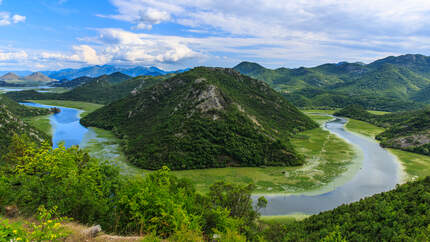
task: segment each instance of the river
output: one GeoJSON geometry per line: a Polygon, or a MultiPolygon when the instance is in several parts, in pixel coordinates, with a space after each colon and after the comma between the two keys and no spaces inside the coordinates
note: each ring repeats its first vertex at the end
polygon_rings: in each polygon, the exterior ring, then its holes
{"type": "Polygon", "coordinates": [[[362,162],[361,167],[351,180],[331,191],[316,195],[267,195],[265,196],[268,201],[267,207],[261,211],[263,215],[309,214],[315,214],[324,211],[333,209],[341,205],[353,202],[372,195],[393,189],[400,181],[399,164],[395,156],[390,153],[373,140],[355,133],[353,133],[345,129],[346,119],[335,117],[335,119],[325,123],[325,128],[351,144],[362,153],[362,162]]]}
{"type": "Polygon", "coordinates": [[[52,127],[52,136],[53,148],[57,148],[60,142],[62,142],[66,148],[76,145],[78,145],[92,156],[104,161],[108,161],[115,165],[120,167],[123,174],[136,175],[142,174],[142,171],[130,165],[126,162],[126,158],[121,149],[120,144],[120,140],[114,136],[111,132],[91,127],[87,128],[80,124],[80,115],[83,111],[78,109],[56,106],[45,105],[37,103],[27,102],[21,104],[28,106],[43,108],[51,108],[56,107],[60,109],[60,112],[49,116],[50,123],[52,127]]]}
{"type": "MultiPolygon", "coordinates": [[[[82,111],[77,109],[57,106],[61,112],[50,115],[50,123],[52,127],[52,136],[53,148],[57,148],[60,142],[64,142],[64,147],[68,148],[74,145],[82,145],[85,136],[96,136],[93,130],[89,129],[85,127],[80,124],[80,115],[82,111]]],[[[51,108],[55,106],[46,105],[35,103],[28,102],[26,103],[21,103],[27,106],[43,108],[51,108]]]]}
{"type": "MultiPolygon", "coordinates": [[[[314,214],[335,208],[342,204],[349,203],[360,200],[362,198],[393,189],[400,181],[399,163],[397,162],[396,157],[381,147],[375,141],[345,129],[346,119],[340,118],[336,118],[333,120],[325,123],[325,129],[338,136],[354,146],[362,155],[361,168],[353,175],[352,179],[342,185],[335,188],[330,184],[325,188],[330,192],[314,195],[264,195],[268,201],[267,207],[261,211],[263,215],[279,215],[294,214],[298,213],[303,214],[314,214]]],[[[98,137],[92,128],[87,129],[79,123],[81,110],[63,107],[58,107],[62,112],[50,115],[50,121],[53,128],[53,140],[54,148],[57,147],[59,142],[63,141],[66,147],[77,145],[84,147],[88,144],[89,137],[98,137]]],[[[36,107],[50,108],[54,106],[45,105],[34,103],[23,103],[26,105],[36,107]]],[[[108,156],[112,149],[100,151],[99,153],[108,156]]],[[[96,142],[103,142],[96,139],[96,142]]],[[[115,149],[119,149],[118,144],[115,149]]]]}

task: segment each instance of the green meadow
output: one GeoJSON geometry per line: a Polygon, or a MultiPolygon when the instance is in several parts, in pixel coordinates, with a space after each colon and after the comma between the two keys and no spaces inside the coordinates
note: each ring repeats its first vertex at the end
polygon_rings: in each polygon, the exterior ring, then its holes
{"type": "Polygon", "coordinates": [[[346,128],[351,131],[357,133],[373,138],[378,134],[384,131],[384,128],[379,127],[369,123],[363,121],[351,119],[348,119],[348,123],[346,124],[346,128]]]}
{"type": "Polygon", "coordinates": [[[45,116],[42,116],[28,117],[23,120],[25,121],[31,125],[38,128],[41,131],[51,136],[52,136],[52,129],[49,118],[51,116],[49,115],[43,115],[45,116]]]}
{"type": "Polygon", "coordinates": [[[79,101],[59,100],[28,100],[28,101],[42,104],[46,105],[57,106],[79,109],[84,111],[85,112],[81,113],[81,117],[85,117],[88,114],[103,106],[104,105],[92,103],[79,101]]]}

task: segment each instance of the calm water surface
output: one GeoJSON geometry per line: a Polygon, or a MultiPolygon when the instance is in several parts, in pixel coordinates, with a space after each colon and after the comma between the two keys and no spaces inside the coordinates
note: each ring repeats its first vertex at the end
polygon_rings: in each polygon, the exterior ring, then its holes
{"type": "Polygon", "coordinates": [[[344,127],[347,121],[342,118],[338,118],[325,124],[325,128],[344,139],[361,151],[363,155],[362,167],[351,180],[329,192],[318,195],[277,195],[265,196],[268,201],[268,205],[262,212],[263,215],[279,215],[299,213],[310,214],[314,214],[335,208],[342,204],[349,203],[360,200],[362,198],[393,189],[400,182],[399,174],[399,165],[395,157],[386,150],[380,147],[379,144],[372,140],[348,131],[344,127]]]}
{"type": "MultiPolygon", "coordinates": [[[[87,128],[83,126],[79,123],[80,118],[79,116],[82,111],[77,109],[62,107],[57,107],[62,111],[50,116],[50,121],[53,131],[52,139],[53,143],[53,148],[57,148],[60,142],[64,142],[65,147],[68,148],[74,145],[81,145],[83,140],[86,135],[91,135],[96,136],[92,130],[87,128]]],[[[44,105],[36,103],[22,103],[22,104],[33,107],[47,108],[51,108],[56,106],[44,105]]]]}

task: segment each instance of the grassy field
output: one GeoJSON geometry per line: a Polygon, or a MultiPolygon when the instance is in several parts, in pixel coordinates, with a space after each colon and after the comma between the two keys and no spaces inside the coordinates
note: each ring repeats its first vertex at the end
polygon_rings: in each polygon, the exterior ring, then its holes
{"type": "Polygon", "coordinates": [[[319,115],[308,113],[304,113],[308,116],[321,125],[322,125],[326,122],[332,119],[333,119],[333,118],[329,116],[319,115]]]}
{"type": "Polygon", "coordinates": [[[299,110],[302,111],[302,112],[307,114],[312,113],[330,114],[332,114],[339,110],[340,109],[331,109],[333,110],[326,109],[328,110],[322,109],[303,109],[299,110]]]}
{"type": "Polygon", "coordinates": [[[430,176],[430,156],[423,155],[409,152],[396,149],[387,149],[391,152],[398,157],[398,158],[402,163],[407,174],[408,175],[407,180],[414,180],[417,178],[423,178],[427,176],[430,176]]]}
{"type": "Polygon", "coordinates": [[[266,224],[271,224],[275,223],[282,224],[286,224],[291,223],[296,221],[300,221],[304,219],[309,217],[311,215],[299,214],[293,214],[289,215],[285,215],[269,216],[262,216],[260,217],[260,221],[266,224]]]}
{"type": "Polygon", "coordinates": [[[381,115],[388,114],[391,112],[379,111],[367,110],[368,112],[376,115],[381,115]]]}
{"type": "Polygon", "coordinates": [[[23,120],[25,121],[31,125],[38,128],[38,129],[51,136],[52,136],[52,129],[49,118],[51,116],[49,115],[45,115],[43,116],[38,116],[34,117],[26,118],[23,120]]]}
{"type": "Polygon", "coordinates": [[[336,136],[331,134],[327,131],[318,128],[301,133],[291,140],[297,151],[305,157],[307,163],[303,166],[297,167],[276,167],[254,168],[247,167],[239,168],[222,168],[198,170],[172,171],[179,177],[188,178],[194,183],[197,189],[204,192],[208,191],[209,186],[218,181],[225,181],[233,183],[242,184],[254,183],[257,186],[256,193],[262,194],[273,193],[298,193],[317,189],[332,181],[346,170],[356,156],[352,147],[336,136]]]}
{"type": "Polygon", "coordinates": [[[104,161],[108,161],[115,165],[120,167],[123,174],[134,175],[142,174],[147,171],[140,169],[129,164],[126,157],[121,148],[120,143],[121,141],[110,131],[105,130],[93,127],[89,127],[90,131],[93,131],[87,133],[82,142],[80,146],[83,150],[87,151],[90,155],[94,157],[104,161]]]}
{"type": "Polygon", "coordinates": [[[374,138],[376,135],[384,131],[384,128],[378,127],[372,124],[365,122],[357,120],[351,119],[348,120],[350,121],[346,124],[346,128],[351,131],[354,132],[367,136],[374,138]]]}
{"type": "Polygon", "coordinates": [[[81,117],[85,117],[88,114],[103,106],[103,105],[92,103],[78,101],[58,100],[28,100],[28,101],[42,104],[46,105],[57,106],[79,109],[84,111],[85,112],[81,113],[81,117]]]}

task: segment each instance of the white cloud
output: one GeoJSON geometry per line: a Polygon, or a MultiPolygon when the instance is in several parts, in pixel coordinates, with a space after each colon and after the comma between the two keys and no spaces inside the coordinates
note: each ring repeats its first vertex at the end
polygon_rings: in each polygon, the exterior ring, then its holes
{"type": "Polygon", "coordinates": [[[290,32],[298,32],[303,36],[310,32],[314,34],[327,33],[336,33],[344,31],[360,34],[364,31],[395,33],[408,33],[427,27],[430,19],[430,2],[426,0],[399,1],[395,0],[351,0],[347,1],[341,0],[323,0],[319,1],[311,0],[221,0],[217,1],[203,0],[199,1],[189,0],[111,0],[112,4],[118,8],[118,14],[109,17],[125,21],[143,23],[143,26],[149,26],[170,20],[187,26],[198,27],[209,26],[228,33],[240,35],[289,37],[290,32]],[[149,19],[141,14],[148,11],[159,14],[149,19]],[[139,18],[145,21],[138,22],[139,18]]]}
{"type": "Polygon", "coordinates": [[[71,57],[73,61],[74,60],[82,61],[89,64],[104,64],[109,60],[108,57],[102,55],[98,55],[95,49],[87,45],[82,45],[78,46],[73,46],[73,50],[77,53],[71,57]]]}
{"type": "MultiPolygon", "coordinates": [[[[430,30],[430,0],[420,0],[401,1],[393,0],[319,0],[217,0],[109,0],[117,9],[117,15],[104,16],[131,23],[137,28],[149,29],[154,25],[167,22],[183,25],[177,30],[182,30],[192,36],[197,36],[201,38],[177,38],[192,51],[208,58],[223,57],[212,62],[224,64],[247,59],[272,63],[295,63],[294,65],[312,65],[325,62],[342,60],[363,61],[373,60],[388,54],[419,53],[430,54],[430,47],[428,43],[430,30]],[[152,18],[147,18],[149,10],[159,14],[152,18]]],[[[159,36],[152,35],[144,38],[172,39],[174,36],[159,36]]]]}
{"type": "Polygon", "coordinates": [[[27,17],[16,14],[12,15],[8,12],[0,12],[0,26],[4,26],[9,25],[13,23],[16,24],[16,23],[25,22],[26,18],[27,17]]]}
{"type": "Polygon", "coordinates": [[[18,23],[27,21],[26,20],[26,16],[23,16],[16,14],[12,16],[12,19],[13,23],[18,23]]]}
{"type": "Polygon", "coordinates": [[[198,56],[198,54],[187,46],[188,40],[174,37],[162,36],[156,36],[144,34],[139,34],[119,29],[98,29],[99,35],[95,37],[83,39],[90,45],[83,45],[73,46],[73,52],[68,54],[59,52],[42,52],[39,56],[40,60],[51,61],[55,61],[88,64],[104,64],[108,63],[125,64],[154,65],[173,64],[191,58],[198,56]]]}
{"type": "Polygon", "coordinates": [[[99,29],[100,34],[97,39],[97,41],[103,43],[106,47],[103,52],[111,61],[116,62],[142,63],[147,64],[170,62],[175,62],[196,56],[198,54],[190,49],[182,39],[159,36],[155,36],[144,34],[138,34],[118,29],[99,29]]]}
{"type": "Polygon", "coordinates": [[[1,62],[8,61],[14,61],[23,60],[28,58],[28,54],[24,51],[23,50],[19,51],[8,51],[0,50],[0,60],[1,62]]]}

